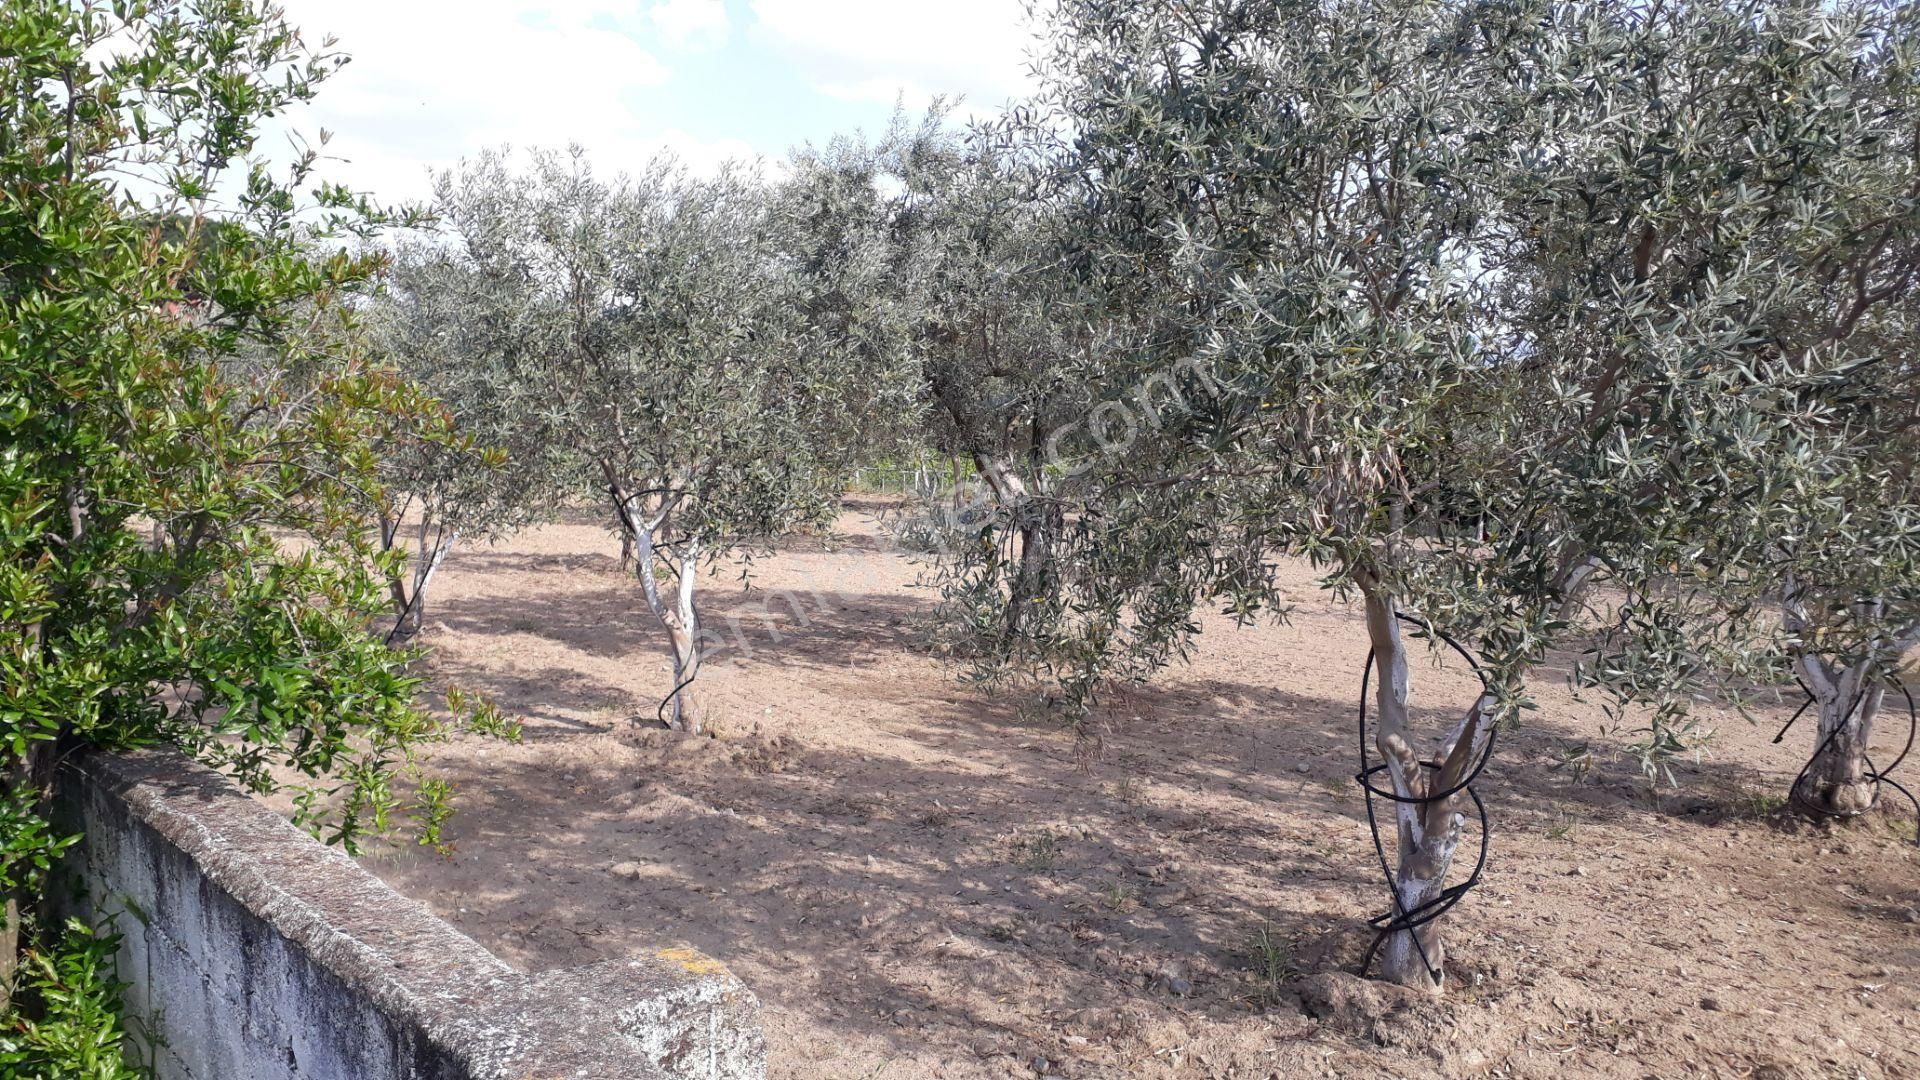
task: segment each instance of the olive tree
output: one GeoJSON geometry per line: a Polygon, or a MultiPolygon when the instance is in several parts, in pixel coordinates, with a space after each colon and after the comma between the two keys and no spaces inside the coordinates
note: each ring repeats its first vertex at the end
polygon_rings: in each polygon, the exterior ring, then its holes
{"type": "Polygon", "coordinates": [[[387,483],[373,509],[394,618],[385,638],[392,646],[411,642],[423,627],[431,581],[459,539],[494,539],[550,512],[566,488],[555,480],[572,473],[565,438],[533,386],[512,379],[506,370],[471,360],[487,354],[486,336],[494,331],[472,302],[483,286],[469,267],[433,242],[399,243],[383,291],[369,314],[375,343],[404,376],[433,395],[439,406],[434,421],[457,432],[454,438],[408,429],[381,448],[387,483]]]}
{"type": "Polygon", "coordinates": [[[1044,595],[1061,507],[1049,498],[1051,461],[1064,427],[1084,414],[1088,381],[1077,372],[1094,358],[1099,326],[1077,302],[1075,283],[1066,272],[1062,214],[1041,185],[1027,148],[1004,141],[990,128],[924,142],[918,153],[895,155],[899,196],[893,209],[902,258],[916,262],[921,290],[913,350],[928,401],[943,422],[944,441],[970,459],[987,505],[964,507],[970,520],[952,522],[954,539],[986,557],[945,562],[947,599],[995,656],[1014,648],[1044,595]]]}
{"type": "Polygon", "coordinates": [[[1485,753],[1497,719],[1521,702],[1520,673],[1541,648],[1569,583],[1546,578],[1520,594],[1488,588],[1460,563],[1476,558],[1465,546],[1431,541],[1449,526],[1435,495],[1458,466],[1487,395],[1501,393],[1482,355],[1486,288],[1467,253],[1487,200],[1476,179],[1491,155],[1489,70],[1459,6],[1424,3],[1325,4],[1149,3],[1089,0],[1059,6],[1051,98],[1073,125],[1060,152],[1079,176],[1086,246],[1082,270],[1135,325],[1131,369],[1103,388],[1109,396],[1156,377],[1172,381],[1192,407],[1166,425],[1092,426],[1074,473],[1058,607],[1075,614],[1049,649],[1070,666],[1069,688],[1084,699],[1104,676],[1138,674],[1183,653],[1196,629],[1192,609],[1211,596],[1245,619],[1272,607],[1271,557],[1284,553],[1313,559],[1333,589],[1361,597],[1374,654],[1378,746],[1395,796],[1394,918],[1381,961],[1386,978],[1435,988],[1445,961],[1436,913],[1447,901],[1447,874],[1463,832],[1461,783],[1485,753]],[[1410,649],[1400,615],[1410,612],[1441,630],[1473,626],[1490,683],[1450,729],[1427,741],[1411,724],[1410,649]]]}
{"type": "Polygon", "coordinates": [[[865,375],[859,385],[844,387],[838,425],[809,436],[840,461],[872,464],[916,447],[928,411],[917,395],[911,367],[913,334],[925,307],[925,261],[901,256],[902,237],[893,194],[906,161],[926,157],[937,135],[942,114],[936,106],[916,130],[898,112],[882,137],[871,146],[861,134],[836,136],[825,145],[796,147],[785,163],[784,178],[769,192],[770,251],[781,272],[780,308],[797,339],[789,346],[819,355],[822,366],[865,375]]]}
{"type": "Polygon", "coordinates": [[[1863,812],[1876,797],[1867,743],[1904,651],[1920,640],[1920,565],[1916,561],[1914,286],[1920,275],[1920,96],[1915,80],[1919,18],[1911,5],[1860,1],[1829,4],[1677,3],[1644,8],[1538,3],[1514,9],[1507,123],[1524,137],[1502,176],[1502,224],[1480,248],[1511,290],[1502,306],[1509,369],[1523,377],[1511,402],[1538,430],[1514,446],[1501,483],[1523,482],[1553,497],[1543,524],[1571,538],[1625,592],[1583,676],[1658,707],[1645,750],[1679,746],[1680,719],[1697,687],[1797,678],[1813,701],[1812,759],[1791,793],[1804,808],[1841,817],[1863,812]]]}
{"type": "Polygon", "coordinates": [[[991,654],[1008,650],[1045,591],[1036,584],[1047,572],[1059,508],[1045,494],[1052,481],[1051,458],[1065,429],[1085,413],[1088,381],[1080,370],[1098,362],[1101,331],[1067,265],[1066,215],[1042,171],[1048,163],[1038,144],[1019,123],[956,129],[938,102],[917,124],[902,112],[874,145],[846,138],[795,154],[783,202],[808,209],[782,223],[792,242],[826,251],[862,253],[841,260],[869,267],[863,337],[884,326],[887,346],[911,368],[905,386],[917,396],[902,412],[914,436],[908,450],[922,460],[940,453],[966,459],[979,488],[966,498],[956,462],[953,492],[924,492],[916,527],[932,526],[925,539],[935,550],[963,544],[989,554],[985,559],[943,560],[939,568],[949,605],[991,654]]]}
{"type": "MultiPolygon", "coordinates": [[[[1171,431],[1131,430],[1122,453],[1089,454],[1076,470],[1060,586],[1072,626],[1051,647],[1081,699],[1105,676],[1146,672],[1187,647],[1195,604],[1215,597],[1243,619],[1271,606],[1269,554],[1305,555],[1361,601],[1373,654],[1377,745],[1395,802],[1394,909],[1385,923],[1384,977],[1435,988],[1444,974],[1439,916],[1460,893],[1446,882],[1463,827],[1463,783],[1484,758],[1497,718],[1524,704],[1524,676],[1547,649],[1579,630],[1583,593],[1601,578],[1622,587],[1585,676],[1671,716],[1701,676],[1765,668],[1773,651],[1745,617],[1761,594],[1791,609],[1783,644],[1808,668],[1808,647],[1838,648],[1837,623],[1867,624],[1880,664],[1904,641],[1911,509],[1885,479],[1904,473],[1898,408],[1865,425],[1839,403],[1898,394],[1905,361],[1868,362],[1897,340],[1910,269],[1912,118],[1902,105],[1911,32],[1890,5],[1261,4],[1082,0],[1060,4],[1050,98],[1070,123],[1059,153],[1082,180],[1090,278],[1144,328],[1132,351],[1140,377],[1192,356],[1225,392],[1171,431]],[[1476,644],[1486,690],[1424,751],[1409,724],[1408,621],[1476,644]],[[1856,565],[1807,603],[1805,560],[1856,565]],[[1854,504],[1877,487],[1893,504],[1863,513],[1854,504]]],[[[1858,663],[1859,645],[1820,661],[1858,663]]]]}
{"type": "Polygon", "coordinates": [[[551,426],[578,466],[573,490],[598,487],[633,543],[640,588],[669,639],[672,681],[661,714],[673,728],[699,733],[706,721],[693,685],[717,637],[702,623],[697,581],[713,562],[736,548],[831,515],[868,415],[890,400],[889,351],[872,349],[831,323],[802,316],[822,299],[797,256],[776,244],[773,191],[754,174],[735,167],[703,179],[662,158],[637,177],[597,178],[577,149],[567,154],[535,153],[524,171],[515,171],[503,154],[489,154],[442,178],[436,203],[471,285],[464,317],[481,325],[466,345],[465,362],[497,370],[499,379],[532,388],[539,398],[524,410],[526,422],[551,426]]]}
{"type": "Polygon", "coordinates": [[[497,536],[522,519],[526,509],[517,497],[540,490],[516,485],[503,467],[507,459],[499,450],[480,447],[466,434],[453,441],[400,432],[380,450],[390,479],[375,501],[374,511],[381,561],[394,621],[382,637],[388,646],[399,647],[414,641],[424,626],[429,588],[448,555],[463,536],[470,539],[497,536]]]}

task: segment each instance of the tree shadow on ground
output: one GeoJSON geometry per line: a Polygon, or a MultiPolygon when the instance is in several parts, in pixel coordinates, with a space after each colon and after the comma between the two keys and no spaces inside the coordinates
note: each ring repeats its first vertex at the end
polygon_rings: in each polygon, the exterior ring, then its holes
{"type": "MultiPolygon", "coordinates": [[[[501,786],[496,769],[471,760],[445,770],[465,799],[450,836],[480,857],[427,869],[452,881],[464,908],[505,913],[517,926],[491,941],[514,961],[536,968],[578,964],[679,938],[729,962],[767,1000],[790,1007],[831,1010],[849,1030],[920,1052],[968,1055],[981,1031],[1037,1037],[996,1001],[1044,997],[1054,1010],[1092,1010],[1122,1018],[1129,1004],[1224,1014],[1251,1012],[1262,989],[1249,949],[1263,930],[1304,965],[1335,951],[1349,921],[1329,914],[1364,885],[1363,868],[1314,836],[1182,808],[1162,780],[1118,790],[1046,752],[1011,756],[989,767],[934,766],[775,742],[725,743],[644,731],[629,735],[623,769],[585,760],[537,785],[501,786]],[[1310,907],[1277,903],[1265,886],[1278,879],[1319,896],[1310,907]],[[830,974],[832,986],[781,978],[786,970],[830,974]],[[493,862],[511,850],[510,873],[493,862]]],[[[1000,725],[986,725],[982,738],[1004,738],[1000,725]]]]}
{"type": "MultiPolygon", "coordinates": [[[[1097,750],[1024,706],[1018,690],[991,697],[950,682],[942,692],[863,675],[864,692],[905,707],[911,721],[876,723],[874,740],[852,747],[805,733],[696,740],[613,719],[623,708],[601,662],[664,664],[659,632],[633,589],[460,597],[440,609],[447,625],[510,649],[519,634],[563,648],[578,664],[443,673],[541,715],[546,746],[506,747],[438,762],[461,796],[452,861],[388,853],[375,866],[513,962],[535,969],[586,963],[683,940],[728,962],[771,1006],[805,1013],[836,1033],[935,1061],[1070,1054],[1069,1035],[1118,1049],[1099,1075],[1127,1075],[1124,1056],[1153,1024],[1297,1016],[1285,1002],[1290,973],[1354,965],[1371,937],[1363,920],[1387,904],[1358,793],[1356,702],[1224,678],[1181,678],[1115,693],[1102,702],[1097,750]]],[[[1503,905],[1530,891],[1568,898],[1579,917],[1648,917],[1647,936],[1692,959],[1717,920],[1778,910],[1723,890],[1756,888],[1759,855],[1811,859],[1834,840],[1764,812],[1752,793],[1781,790],[1800,762],[1786,746],[1774,758],[1709,759],[1682,767],[1683,790],[1660,794],[1623,759],[1601,756],[1581,778],[1554,768],[1567,741],[1606,741],[1568,717],[1545,715],[1501,735],[1495,761],[1478,786],[1495,828],[1487,884],[1452,917],[1465,964],[1514,953],[1499,935],[1528,935],[1563,951],[1590,946],[1503,905]],[[1688,856],[1654,867],[1635,846],[1656,836],[1688,856]],[[1661,906],[1698,905],[1699,913],[1660,923],[1661,906]]],[[[743,635],[719,668],[791,673],[799,688],[840,673],[926,662],[915,625],[927,602],[896,590],[768,597],[709,593],[707,618],[743,635]]],[[[1903,867],[1866,845],[1835,863],[1858,887],[1809,889],[1790,898],[1792,916],[1823,934],[1905,918],[1903,867]]],[[[1866,949],[1846,958],[1920,975],[1920,951],[1866,949]]],[[[1421,731],[1444,731],[1458,714],[1443,693],[1414,707],[1421,731]]]]}
{"type": "MultiPolygon", "coordinates": [[[[1169,754],[1154,734],[1116,730],[1101,762],[1077,766],[1062,733],[1011,717],[1003,704],[960,696],[925,719],[929,729],[972,742],[971,752],[930,763],[910,755],[814,748],[793,740],[709,741],[638,728],[534,783],[499,784],[500,768],[472,760],[452,765],[452,780],[468,797],[450,834],[466,853],[433,871],[487,926],[476,935],[532,969],[585,963],[680,939],[729,962],[770,1005],[803,1011],[850,1036],[947,1061],[986,1054],[1064,1053],[1067,1030],[1125,1047],[1131,1029],[1168,1015],[1219,1021],[1292,1010],[1262,964],[1276,962],[1282,974],[1354,966],[1371,937],[1363,919],[1386,902],[1353,787],[1341,777],[1226,763],[1234,744],[1169,754]],[[1151,775],[1126,763],[1162,747],[1151,775]]],[[[1537,768],[1550,723],[1514,733],[1484,787],[1498,838],[1490,889],[1523,888],[1560,870],[1526,865],[1514,837],[1539,835],[1573,807],[1581,829],[1618,839],[1648,829],[1689,831],[1694,848],[1712,849],[1736,817],[1692,814],[1681,800],[1637,800],[1612,777],[1569,783],[1537,768]]],[[[1900,909],[1828,891],[1797,898],[1796,917],[1836,926],[1902,918],[1900,909]]],[[[1498,901],[1479,894],[1462,907],[1456,939],[1471,971],[1482,924],[1498,901]]],[[[1693,776],[1706,791],[1736,790],[1754,779],[1752,769],[1706,763],[1693,776]]],[[[1305,732],[1345,711],[1344,702],[1297,701],[1305,732]]],[[[1271,696],[1246,685],[1211,687],[1217,698],[1264,702],[1271,696]]],[[[1884,954],[1875,961],[1920,974],[1914,955],[1884,954]]],[[[1290,759],[1305,749],[1278,739],[1268,750],[1290,759]]],[[[1169,704],[1148,691],[1138,703],[1164,713],[1169,704]]]]}

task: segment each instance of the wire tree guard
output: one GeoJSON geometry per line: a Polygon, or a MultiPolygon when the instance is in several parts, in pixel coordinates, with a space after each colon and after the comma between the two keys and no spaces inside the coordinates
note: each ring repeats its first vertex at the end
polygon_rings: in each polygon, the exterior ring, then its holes
{"type": "MultiPolygon", "coordinates": [[[[1437,984],[1444,974],[1430,959],[1416,929],[1444,915],[1481,881],[1489,850],[1489,819],[1481,798],[1471,787],[1491,759],[1498,728],[1490,728],[1480,755],[1460,781],[1446,790],[1419,797],[1404,796],[1388,788],[1379,787],[1377,779],[1389,769],[1389,762],[1371,763],[1368,748],[1367,700],[1376,651],[1370,649],[1363,669],[1358,716],[1358,743],[1361,769],[1354,777],[1365,793],[1367,817],[1376,854],[1392,900],[1391,910],[1368,920],[1376,933],[1362,960],[1358,973],[1364,977],[1381,945],[1397,932],[1408,932],[1424,966],[1437,984]],[[1479,822],[1480,847],[1474,867],[1465,879],[1444,889],[1432,899],[1408,909],[1404,907],[1394,883],[1394,870],[1387,855],[1376,810],[1376,797],[1397,804],[1426,805],[1448,799],[1461,792],[1468,794],[1479,822]]],[[[1464,659],[1485,689],[1491,688],[1486,675],[1470,652],[1452,637],[1433,628],[1425,620],[1397,611],[1395,617],[1444,642],[1464,659]]],[[[1422,760],[1418,764],[1425,769],[1439,771],[1440,763],[1422,760]]]]}
{"type": "MultiPolygon", "coordinates": [[[[1891,787],[1905,797],[1914,808],[1916,819],[1915,845],[1920,845],[1920,800],[1913,792],[1890,778],[1889,774],[1907,758],[1920,731],[1920,711],[1909,688],[1896,678],[1894,685],[1905,699],[1908,708],[1909,730],[1901,752],[1884,769],[1875,766],[1871,758],[1863,755],[1866,766],[1865,777],[1874,783],[1874,796],[1866,812],[1878,806],[1884,787],[1891,787]]],[[[1826,816],[1842,816],[1800,797],[1804,782],[1817,761],[1830,747],[1842,729],[1838,724],[1821,742],[1794,780],[1790,792],[1796,803],[1811,812],[1826,816]]],[[[1782,727],[1771,742],[1779,744],[1798,720],[1816,700],[1814,693],[1803,681],[1795,678],[1807,698],[1782,727]]],[[[1851,717],[1870,688],[1862,685],[1841,717],[1851,717]]]]}
{"type": "MultiPolygon", "coordinates": [[[[1489,818],[1483,802],[1472,786],[1491,759],[1498,728],[1490,729],[1480,755],[1462,779],[1449,789],[1419,797],[1404,796],[1380,785],[1377,779],[1389,770],[1388,762],[1372,763],[1368,747],[1368,697],[1376,652],[1370,648],[1363,668],[1358,713],[1357,738],[1361,769],[1354,778],[1364,791],[1368,823],[1376,855],[1393,904],[1389,911],[1367,920],[1376,933],[1361,962],[1358,974],[1365,975],[1383,943],[1395,933],[1407,932],[1433,980],[1440,981],[1444,973],[1433,964],[1416,930],[1447,913],[1481,882],[1489,851],[1489,818]],[[1474,867],[1466,878],[1450,886],[1430,900],[1407,910],[1394,886],[1394,871],[1382,835],[1375,799],[1424,807],[1463,792],[1469,797],[1479,824],[1480,844],[1474,867]]],[[[1865,777],[1874,783],[1873,807],[1878,805],[1883,789],[1889,786],[1906,798],[1916,811],[1916,844],[1920,846],[1920,797],[1890,777],[1892,772],[1909,756],[1920,732],[1920,708],[1908,686],[1897,680],[1894,684],[1906,701],[1909,723],[1907,737],[1899,754],[1883,769],[1867,757],[1865,777]]],[[[1415,616],[1396,611],[1396,617],[1452,648],[1469,666],[1484,688],[1490,688],[1486,675],[1470,652],[1454,638],[1415,616]]],[[[1795,779],[1791,790],[1797,795],[1818,758],[1827,751],[1841,730],[1837,726],[1820,744],[1795,779]]],[[[1777,745],[1816,699],[1804,682],[1796,679],[1807,698],[1771,740],[1777,745]]],[[[1850,716],[1868,689],[1863,686],[1843,716],[1850,716]]],[[[1421,759],[1420,767],[1437,772],[1441,764],[1421,759]]],[[[1818,806],[1809,806],[1818,813],[1832,813],[1818,806]]]]}

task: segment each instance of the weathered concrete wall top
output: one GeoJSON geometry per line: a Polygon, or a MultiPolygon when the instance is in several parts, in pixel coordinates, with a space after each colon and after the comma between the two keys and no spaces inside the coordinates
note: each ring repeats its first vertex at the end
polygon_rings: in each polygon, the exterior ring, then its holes
{"type": "Polygon", "coordinates": [[[119,958],[135,1028],[156,1035],[155,1063],[163,1080],[299,1080],[649,1078],[748,1080],[765,1076],[756,1000],[722,965],[690,949],[669,948],[621,962],[529,975],[517,971],[410,899],[402,897],[340,852],[319,843],[209,770],[168,754],[86,755],[63,766],[58,800],[63,823],[85,833],[66,863],[86,892],[76,914],[113,917],[124,938],[119,958]]]}

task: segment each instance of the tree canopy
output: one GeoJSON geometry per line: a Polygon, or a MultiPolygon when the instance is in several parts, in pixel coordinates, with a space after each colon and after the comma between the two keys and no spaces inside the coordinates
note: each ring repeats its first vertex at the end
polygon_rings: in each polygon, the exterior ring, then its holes
{"type": "MultiPolygon", "coordinates": [[[[1680,717],[1700,685],[1798,665],[1820,698],[1851,708],[1866,680],[1887,681],[1908,630],[1911,530],[1904,447],[1915,175],[1911,9],[1886,3],[1621,7],[1556,3],[1161,3],[1075,0],[1057,5],[1045,124],[1071,196],[1084,278],[1133,324],[1099,388],[1118,407],[1158,378],[1188,407],[1096,431],[1054,493],[1067,507],[1047,607],[1063,617],[1032,626],[1039,654],[1081,702],[1108,678],[1146,673],[1187,649],[1206,601],[1247,620],[1274,608],[1271,559],[1301,555],[1324,568],[1327,587],[1363,598],[1375,651],[1379,746],[1397,798],[1396,926],[1437,905],[1462,822],[1458,787],[1499,718],[1526,704],[1525,675],[1552,647],[1588,641],[1583,678],[1656,711],[1643,748],[1650,762],[1684,747],[1680,717]],[[1403,615],[1476,644],[1489,689],[1427,752],[1408,728],[1403,615]],[[1876,667],[1840,674],[1869,653],[1876,667]]],[[[1388,976],[1416,984],[1438,979],[1437,926],[1388,941],[1388,976]]]]}

